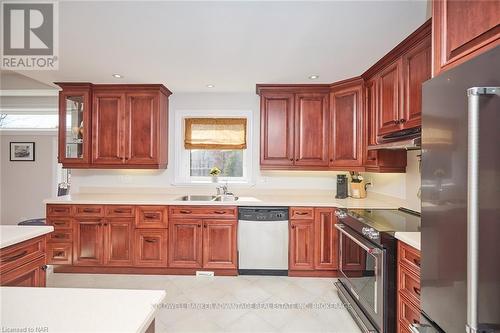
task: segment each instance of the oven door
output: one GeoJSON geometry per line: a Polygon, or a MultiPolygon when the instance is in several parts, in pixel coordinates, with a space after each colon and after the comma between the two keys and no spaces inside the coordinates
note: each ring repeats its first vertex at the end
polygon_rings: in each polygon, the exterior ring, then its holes
{"type": "Polygon", "coordinates": [[[384,267],[386,252],[385,250],[376,246],[372,243],[360,236],[353,230],[343,224],[336,224],[335,226],[339,231],[339,262],[340,280],[357,301],[363,310],[380,332],[384,332],[384,307],[384,267]]]}

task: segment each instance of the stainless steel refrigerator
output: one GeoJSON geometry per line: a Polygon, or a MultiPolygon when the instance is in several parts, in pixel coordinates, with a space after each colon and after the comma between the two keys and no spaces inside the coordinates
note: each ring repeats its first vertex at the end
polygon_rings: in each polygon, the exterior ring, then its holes
{"type": "Polygon", "coordinates": [[[500,46],[441,74],[423,84],[422,127],[422,159],[421,164],[422,188],[421,247],[422,255],[421,278],[422,326],[414,325],[412,331],[430,332],[430,326],[448,333],[479,332],[500,332],[500,46]]]}

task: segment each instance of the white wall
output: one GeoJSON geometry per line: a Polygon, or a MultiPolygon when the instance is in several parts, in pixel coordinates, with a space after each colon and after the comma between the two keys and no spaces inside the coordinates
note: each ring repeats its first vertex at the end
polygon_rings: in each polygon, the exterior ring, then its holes
{"type": "Polygon", "coordinates": [[[4,130],[0,132],[0,174],[1,190],[0,213],[0,224],[14,224],[27,219],[44,217],[45,215],[43,200],[56,195],[57,136],[55,131],[49,132],[44,132],[6,131],[4,130]],[[9,161],[9,146],[11,141],[26,142],[35,142],[35,162],[17,162],[9,161]]]}
{"type": "MultiPolygon", "coordinates": [[[[177,110],[215,110],[222,114],[226,110],[252,110],[254,119],[252,135],[253,149],[253,165],[254,189],[307,189],[330,190],[334,193],[336,186],[336,176],[339,172],[321,172],[315,171],[309,172],[287,171],[259,171],[259,98],[256,94],[220,93],[186,93],[184,94],[173,94],[170,99],[170,111],[169,166],[167,170],[72,170],[72,192],[102,190],[113,188],[122,188],[125,192],[129,188],[152,188],[178,192],[183,191],[188,191],[188,189],[173,185],[174,177],[173,173],[174,161],[174,142],[172,138],[174,126],[174,115],[177,110]]],[[[367,173],[366,177],[373,180],[374,185],[369,191],[409,200],[408,208],[420,211],[420,201],[416,194],[420,185],[420,175],[417,170],[418,162],[416,156],[417,152],[408,152],[408,165],[406,174],[381,174],[367,173]]],[[[211,184],[201,189],[210,192],[215,185],[211,184]]]]}

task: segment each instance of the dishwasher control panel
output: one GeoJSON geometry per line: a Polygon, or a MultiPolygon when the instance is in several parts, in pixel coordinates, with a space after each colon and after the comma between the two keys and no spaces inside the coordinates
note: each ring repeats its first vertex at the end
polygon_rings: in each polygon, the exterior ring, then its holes
{"type": "Polygon", "coordinates": [[[287,221],[289,216],[288,207],[239,207],[238,212],[239,220],[250,221],[287,221]]]}

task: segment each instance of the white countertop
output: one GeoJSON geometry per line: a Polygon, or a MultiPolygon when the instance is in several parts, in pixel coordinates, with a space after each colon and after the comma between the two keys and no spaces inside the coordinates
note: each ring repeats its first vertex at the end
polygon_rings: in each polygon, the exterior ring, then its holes
{"type": "MultiPolygon", "coordinates": [[[[157,310],[154,306],[163,302],[167,292],[160,290],[134,290],[112,289],[59,288],[0,287],[1,301],[1,321],[2,331],[14,332],[15,328],[27,328],[28,333],[30,328],[36,329],[47,328],[47,332],[145,332],[155,317],[157,310]]],[[[41,329],[37,332],[45,332],[41,329]]]]}
{"type": "Polygon", "coordinates": [[[28,226],[6,225],[0,225],[0,248],[4,248],[8,246],[16,244],[33,238],[47,234],[55,230],[52,226],[28,226]]]}
{"type": "Polygon", "coordinates": [[[395,238],[411,246],[420,251],[421,249],[421,233],[419,232],[396,232],[395,234],[395,238]]]}
{"type": "Polygon", "coordinates": [[[248,206],[303,206],[326,207],[371,209],[375,208],[388,209],[398,208],[406,205],[405,201],[401,199],[389,197],[381,195],[371,194],[365,199],[356,199],[352,198],[340,199],[336,199],[333,193],[324,194],[324,192],[319,194],[309,193],[301,195],[295,194],[293,195],[280,193],[274,194],[261,194],[241,195],[237,201],[216,202],[210,201],[182,201],[177,199],[188,193],[178,194],[160,193],[156,194],[140,193],[129,194],[119,193],[114,194],[98,193],[86,193],[76,194],[48,199],[43,202],[47,204],[123,204],[146,205],[225,205],[248,206]]]}

